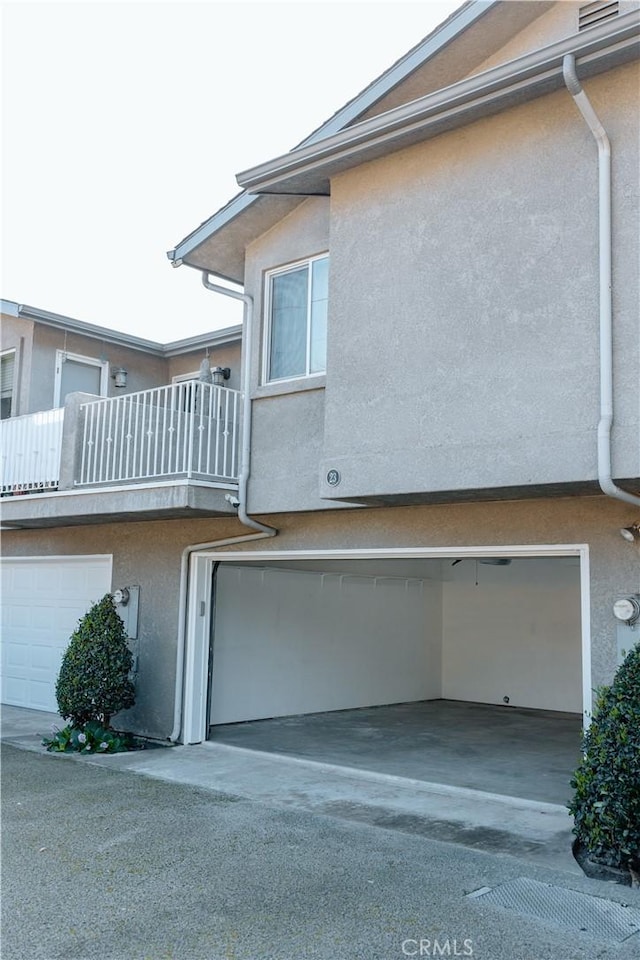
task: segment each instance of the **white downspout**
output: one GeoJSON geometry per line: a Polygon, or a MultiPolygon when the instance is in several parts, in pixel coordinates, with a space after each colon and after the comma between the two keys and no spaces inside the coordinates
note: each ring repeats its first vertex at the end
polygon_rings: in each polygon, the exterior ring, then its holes
{"type": "Polygon", "coordinates": [[[618,487],[612,480],[611,445],[611,434],[614,416],[612,325],[612,238],[611,215],[611,151],[609,138],[584,91],[577,75],[574,55],[568,53],[563,60],[563,75],[566,86],[595,140],[598,149],[599,201],[599,304],[600,326],[600,417],[597,434],[598,480],[602,491],[609,496],[636,506],[640,505],[640,497],[618,487]]]}
{"type": "Polygon", "coordinates": [[[173,727],[169,740],[177,742],[181,733],[184,685],[184,671],[188,582],[189,578],[189,562],[192,553],[238,543],[274,537],[278,531],[249,517],[246,510],[248,481],[250,476],[251,434],[250,369],[253,326],[253,302],[250,296],[213,283],[208,278],[209,274],[202,272],[202,284],[209,290],[242,301],[244,305],[244,315],[242,349],[243,363],[242,367],[243,413],[241,443],[241,464],[239,482],[238,499],[228,494],[228,499],[238,507],[238,518],[244,525],[258,532],[187,546],[182,552],[178,608],[178,625],[173,727]]]}
{"type": "MultiPolygon", "coordinates": [[[[242,372],[243,408],[241,463],[238,497],[238,517],[243,524],[259,531],[270,537],[275,536],[278,531],[274,528],[263,524],[249,517],[246,510],[248,481],[250,473],[252,412],[250,394],[250,370],[252,351],[253,327],[253,299],[248,295],[211,282],[207,272],[202,272],[202,282],[206,289],[241,301],[244,305],[242,348],[242,372]]],[[[229,494],[228,499],[235,504],[235,499],[229,494]]]]}

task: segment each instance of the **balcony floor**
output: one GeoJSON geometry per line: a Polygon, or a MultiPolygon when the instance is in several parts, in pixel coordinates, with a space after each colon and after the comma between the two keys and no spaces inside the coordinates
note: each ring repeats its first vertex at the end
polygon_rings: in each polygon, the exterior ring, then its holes
{"type": "Polygon", "coordinates": [[[53,492],[6,497],[2,499],[2,528],[29,529],[64,526],[186,518],[234,517],[237,512],[225,498],[228,493],[235,493],[235,486],[215,487],[184,481],[173,481],[168,483],[144,484],[108,488],[53,492]]]}

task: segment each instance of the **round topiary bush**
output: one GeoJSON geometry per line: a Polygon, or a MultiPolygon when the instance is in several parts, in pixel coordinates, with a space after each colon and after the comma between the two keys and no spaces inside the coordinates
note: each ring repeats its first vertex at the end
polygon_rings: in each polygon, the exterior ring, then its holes
{"type": "Polygon", "coordinates": [[[640,645],[636,645],[618,669],[612,684],[599,690],[592,721],[583,741],[583,758],[570,783],[575,792],[568,808],[575,820],[574,833],[594,859],[610,866],[628,868],[635,873],[640,856],[640,645]]]}
{"type": "Polygon", "coordinates": [[[133,660],[128,646],[123,622],[115,610],[111,595],[107,594],[81,618],[64,655],[56,686],[56,696],[60,714],[75,727],[83,727],[88,721],[97,721],[105,728],[109,727],[110,719],[115,713],[133,706],[135,702],[134,688],[130,676],[133,660]]]}

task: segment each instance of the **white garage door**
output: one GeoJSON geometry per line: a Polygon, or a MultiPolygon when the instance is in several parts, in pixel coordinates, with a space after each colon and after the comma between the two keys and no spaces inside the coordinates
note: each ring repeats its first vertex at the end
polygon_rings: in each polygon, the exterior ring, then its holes
{"type": "Polygon", "coordinates": [[[3,703],[34,709],[57,712],[55,685],[63,653],[78,622],[91,605],[111,589],[112,555],[6,559],[0,564],[2,578],[2,669],[1,690],[3,703]]]}

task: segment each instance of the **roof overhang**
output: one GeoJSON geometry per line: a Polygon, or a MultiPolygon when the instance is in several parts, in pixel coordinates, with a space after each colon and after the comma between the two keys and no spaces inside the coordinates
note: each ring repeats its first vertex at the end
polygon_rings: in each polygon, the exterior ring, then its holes
{"type": "Polygon", "coordinates": [[[580,78],[588,78],[639,57],[640,11],[634,11],[557,43],[444,88],[429,95],[347,128],[332,136],[302,147],[238,175],[238,181],[245,190],[259,194],[291,195],[330,193],[330,178],[353,167],[557,90],[563,86],[562,63],[565,55],[574,54],[580,78]]]}
{"type": "Polygon", "coordinates": [[[11,315],[30,320],[41,324],[143,352],[146,354],[165,358],[196,351],[204,346],[217,347],[242,340],[242,325],[236,325],[184,339],[164,344],[89,323],[48,311],[22,304],[14,304],[8,301],[3,301],[3,307],[10,311],[11,315]],[[12,305],[16,310],[11,310],[12,305]]]}
{"type": "MultiPolygon", "coordinates": [[[[200,270],[213,272],[218,277],[240,284],[244,283],[244,252],[247,244],[274,225],[301,202],[303,198],[291,199],[289,207],[283,207],[267,197],[261,198],[244,190],[177,244],[167,255],[173,266],[184,264],[200,270]]],[[[417,45],[304,140],[302,146],[316,143],[337,132],[356,120],[408,77],[422,64],[435,58],[470,27],[499,5],[497,0],[471,0],[465,3],[417,45]]],[[[525,4],[517,6],[524,12],[525,4]]],[[[540,4],[528,4],[532,7],[540,4]]]]}
{"type": "Polygon", "coordinates": [[[200,270],[213,272],[218,277],[239,284],[244,283],[244,263],[246,246],[258,236],[271,228],[303,201],[304,197],[258,197],[243,193],[234,199],[167,254],[175,267],[184,264],[200,270]]]}

